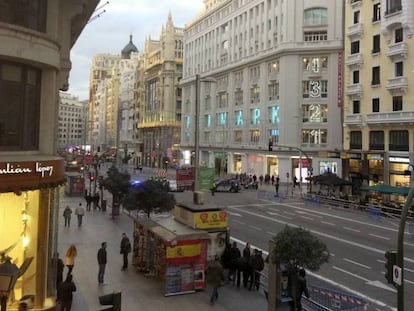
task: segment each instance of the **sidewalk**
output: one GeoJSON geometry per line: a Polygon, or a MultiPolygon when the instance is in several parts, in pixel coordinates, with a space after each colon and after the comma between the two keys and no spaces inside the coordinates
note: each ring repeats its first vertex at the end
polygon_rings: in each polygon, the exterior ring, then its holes
{"type": "MultiPolygon", "coordinates": [[[[80,201],[85,205],[84,198],[70,197],[63,195],[60,201],[59,220],[59,230],[58,247],[60,256],[64,261],[64,254],[69,245],[73,243],[77,246],[78,252],[73,271],[74,281],[77,287],[77,291],[74,295],[72,311],[97,311],[106,307],[99,304],[98,296],[118,291],[122,291],[122,311],[162,311],[166,310],[173,311],[205,311],[214,309],[218,311],[227,310],[248,311],[252,310],[261,311],[267,310],[267,302],[262,292],[250,291],[244,288],[237,289],[230,284],[220,288],[220,298],[214,306],[210,306],[208,291],[203,291],[192,294],[165,297],[163,294],[162,281],[152,278],[147,278],[141,273],[136,271],[131,264],[127,271],[121,271],[122,257],[119,253],[121,235],[124,231],[131,239],[133,228],[133,222],[126,214],[122,214],[114,219],[111,218],[111,209],[109,208],[106,212],[96,211],[87,212],[83,219],[83,226],[78,228],[76,216],[72,216],[70,228],[64,228],[63,210],[66,205],[70,205],[73,211],[80,201]],[[105,280],[106,286],[99,286],[97,278],[98,267],[97,262],[97,252],[102,241],[107,241],[108,262],[105,273],[105,280]]],[[[67,270],[66,266],[63,274],[65,279],[67,270]]]]}

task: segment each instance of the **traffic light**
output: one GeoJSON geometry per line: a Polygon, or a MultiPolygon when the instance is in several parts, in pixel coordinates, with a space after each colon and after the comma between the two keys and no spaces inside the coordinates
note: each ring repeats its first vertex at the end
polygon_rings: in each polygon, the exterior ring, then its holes
{"type": "Polygon", "coordinates": [[[386,270],[385,275],[385,279],[386,277],[387,281],[389,284],[393,284],[393,267],[396,263],[397,256],[397,252],[395,251],[386,251],[385,256],[386,260],[385,265],[386,270]]]}
{"type": "Polygon", "coordinates": [[[94,181],[95,180],[95,176],[94,175],[90,175],[89,179],[91,180],[89,181],[94,181]]]}

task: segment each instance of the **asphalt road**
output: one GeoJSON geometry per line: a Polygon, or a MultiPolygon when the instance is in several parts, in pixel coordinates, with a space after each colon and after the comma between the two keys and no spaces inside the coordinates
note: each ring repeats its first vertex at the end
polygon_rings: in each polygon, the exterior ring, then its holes
{"type": "MultiPolygon", "coordinates": [[[[368,310],[396,310],[397,302],[397,296],[396,289],[391,285],[387,284],[384,276],[385,268],[385,259],[384,255],[386,250],[396,249],[399,221],[386,218],[371,217],[367,212],[338,209],[334,205],[330,208],[306,204],[300,197],[297,189],[293,196],[278,202],[274,201],[270,196],[266,198],[258,198],[256,190],[244,190],[239,193],[217,193],[213,196],[206,192],[204,196],[205,200],[216,204],[226,209],[229,214],[229,224],[231,237],[242,244],[248,241],[253,245],[267,251],[268,241],[287,225],[300,226],[309,230],[328,245],[331,255],[329,263],[324,264],[318,272],[308,272],[309,283],[338,291],[360,296],[362,300],[369,302],[368,310]]],[[[414,309],[414,297],[410,295],[414,288],[414,242],[407,226],[404,251],[405,251],[405,310],[414,309]]],[[[176,194],[178,199],[182,195],[191,195],[191,193],[176,194]]],[[[262,187],[269,192],[274,190],[269,187],[262,187]]]]}

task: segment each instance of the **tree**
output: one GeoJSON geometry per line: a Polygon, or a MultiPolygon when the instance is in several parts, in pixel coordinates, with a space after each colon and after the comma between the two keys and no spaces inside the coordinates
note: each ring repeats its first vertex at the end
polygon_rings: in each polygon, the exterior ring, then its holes
{"type": "Polygon", "coordinates": [[[148,218],[150,218],[151,213],[159,213],[169,211],[173,209],[176,203],[174,195],[170,193],[168,193],[168,189],[162,182],[154,180],[147,180],[140,184],[131,188],[128,194],[122,202],[124,208],[131,211],[132,210],[144,211],[148,218]]]}
{"type": "Polygon", "coordinates": [[[112,194],[113,198],[113,203],[120,203],[123,197],[128,194],[130,187],[130,176],[128,173],[124,173],[120,172],[115,166],[111,166],[107,172],[107,176],[100,185],[106,189],[112,194]]]}
{"type": "Polygon", "coordinates": [[[293,271],[297,272],[301,268],[305,268],[314,271],[319,270],[321,265],[329,260],[329,252],[326,245],[314,236],[307,230],[302,228],[294,228],[287,225],[284,229],[276,235],[273,239],[275,246],[272,253],[272,261],[275,263],[285,264],[289,271],[293,271]]]}

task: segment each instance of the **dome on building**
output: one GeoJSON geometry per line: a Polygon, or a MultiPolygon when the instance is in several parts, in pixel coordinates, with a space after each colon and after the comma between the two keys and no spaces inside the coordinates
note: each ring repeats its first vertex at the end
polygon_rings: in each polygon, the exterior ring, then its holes
{"type": "Polygon", "coordinates": [[[130,35],[130,40],[128,44],[123,48],[121,52],[122,58],[123,59],[130,59],[130,56],[132,52],[138,52],[138,51],[137,47],[133,44],[132,39],[132,35],[130,35]]]}

